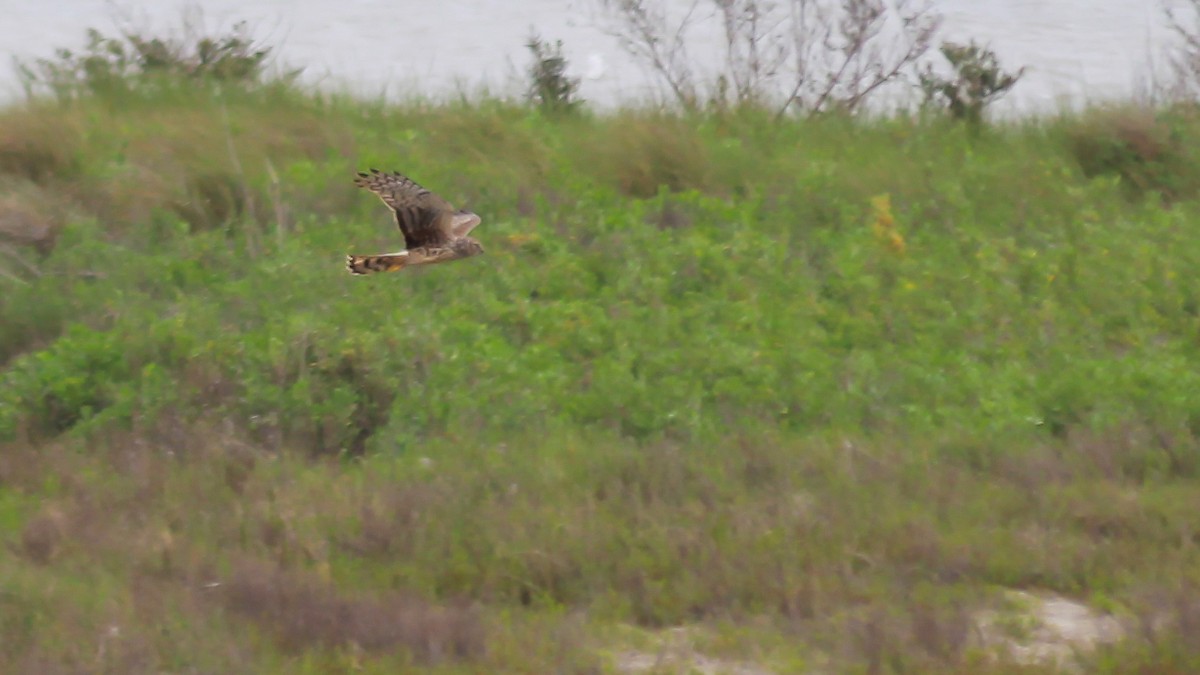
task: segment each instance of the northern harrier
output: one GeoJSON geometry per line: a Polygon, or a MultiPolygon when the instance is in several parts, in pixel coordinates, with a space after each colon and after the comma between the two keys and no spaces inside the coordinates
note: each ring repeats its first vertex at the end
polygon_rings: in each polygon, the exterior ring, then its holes
{"type": "Polygon", "coordinates": [[[370,173],[359,172],[354,183],[376,194],[394,213],[398,225],[404,237],[406,250],[393,253],[365,256],[347,255],[347,266],[350,272],[357,275],[397,271],[409,266],[440,263],[481,254],[485,251],[480,242],[466,235],[481,222],[479,216],[469,211],[455,209],[445,200],[397,172],[389,173],[371,169],[370,173]]]}

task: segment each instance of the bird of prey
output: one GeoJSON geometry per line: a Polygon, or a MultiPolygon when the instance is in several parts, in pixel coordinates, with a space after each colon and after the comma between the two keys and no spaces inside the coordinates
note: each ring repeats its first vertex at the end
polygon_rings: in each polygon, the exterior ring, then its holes
{"type": "Polygon", "coordinates": [[[371,169],[369,173],[359,172],[354,183],[374,193],[392,210],[405,240],[405,250],[393,253],[365,256],[347,255],[347,268],[352,274],[362,275],[380,272],[393,272],[411,266],[441,263],[482,254],[484,250],[480,242],[466,235],[481,222],[479,216],[467,210],[457,210],[442,198],[397,172],[389,173],[371,169]]]}

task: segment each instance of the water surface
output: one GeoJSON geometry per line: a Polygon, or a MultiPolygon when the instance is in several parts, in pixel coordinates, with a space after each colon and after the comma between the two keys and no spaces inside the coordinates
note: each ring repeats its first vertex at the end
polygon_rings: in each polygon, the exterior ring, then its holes
{"type": "MultiPolygon", "coordinates": [[[[523,44],[533,28],[546,38],[563,40],[575,73],[583,77],[582,96],[599,105],[646,97],[652,90],[648,76],[605,31],[595,0],[445,0],[438,2],[410,0],[206,0],[201,3],[205,24],[218,27],[239,19],[249,21],[256,35],[277,46],[282,61],[304,67],[306,81],[373,94],[400,96],[412,91],[438,97],[485,87],[497,93],[519,93],[528,56],[523,44]]],[[[1170,38],[1160,3],[1153,0],[934,0],[945,19],[941,37],[956,40],[976,39],[992,46],[1007,67],[1030,66],[1026,77],[1002,104],[1009,111],[1047,110],[1059,105],[1141,94],[1155,70],[1162,77],[1161,55],[1170,38]]],[[[51,54],[56,47],[79,47],[88,26],[111,32],[118,23],[159,29],[178,25],[185,2],[132,3],[109,0],[62,0],[39,2],[8,1],[0,41],[11,56],[27,59],[51,54]]],[[[0,68],[0,94],[10,99],[20,93],[13,70],[0,68]]],[[[702,29],[693,48],[699,59],[716,53],[720,44],[707,44],[702,29]]],[[[690,0],[670,0],[679,7],[690,6],[690,0]]]]}

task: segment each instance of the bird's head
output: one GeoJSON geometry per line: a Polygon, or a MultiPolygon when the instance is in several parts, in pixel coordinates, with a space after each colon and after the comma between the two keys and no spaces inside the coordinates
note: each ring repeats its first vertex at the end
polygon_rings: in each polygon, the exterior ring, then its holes
{"type": "Polygon", "coordinates": [[[470,237],[464,237],[457,242],[456,246],[463,257],[469,257],[479,255],[484,253],[484,248],[478,240],[470,237]]]}

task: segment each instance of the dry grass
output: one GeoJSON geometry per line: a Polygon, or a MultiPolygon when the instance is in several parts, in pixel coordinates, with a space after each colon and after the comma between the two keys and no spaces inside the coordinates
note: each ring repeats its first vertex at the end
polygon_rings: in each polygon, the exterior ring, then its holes
{"type": "Polygon", "coordinates": [[[19,247],[30,247],[43,257],[52,250],[65,220],[64,209],[56,203],[53,195],[33,184],[10,181],[5,181],[0,192],[0,246],[6,243],[19,247]]]}
{"type": "Polygon", "coordinates": [[[20,552],[33,562],[42,565],[49,564],[60,550],[66,535],[66,519],[61,510],[53,506],[48,506],[27,521],[20,537],[20,552]]]}
{"type": "Polygon", "coordinates": [[[1169,199],[1179,199],[1194,193],[1197,186],[1187,168],[1192,158],[1179,131],[1182,127],[1174,122],[1168,113],[1138,107],[1117,106],[1093,110],[1082,120],[1068,129],[1067,136],[1069,147],[1087,176],[1114,175],[1120,177],[1131,194],[1139,196],[1152,191],[1161,193],[1169,199]]]}
{"type": "MultiPolygon", "coordinates": [[[[40,668],[98,668],[104,672],[144,672],[161,669],[173,659],[197,657],[187,649],[210,649],[212,663],[247,665],[254,644],[238,636],[238,621],[249,620],[275,639],[284,651],[301,656],[316,651],[382,656],[429,665],[479,659],[485,655],[484,618],[470,602],[435,604],[413,592],[339,589],[328,581],[329,562],[318,558],[321,545],[297,519],[311,517],[287,514],[285,505],[299,506],[298,495],[278,492],[289,476],[274,475],[273,467],[236,440],[210,430],[179,427],[173,435],[161,428],[143,438],[113,437],[101,442],[96,453],[86,457],[62,446],[45,447],[4,466],[0,478],[10,489],[43,491],[47,474],[56,476],[58,498],[27,519],[13,547],[33,568],[17,574],[31,581],[55,574],[73,577],[86,562],[87,575],[104,580],[73,613],[44,615],[32,609],[49,630],[4,642],[4,654],[9,663],[31,663],[40,668]],[[184,627],[195,620],[211,627],[181,643],[154,635],[158,625],[184,627]],[[110,602],[127,593],[133,604],[117,610],[110,602]],[[54,646],[64,638],[80,646],[65,651],[54,646]],[[232,557],[213,547],[229,544],[237,554],[232,557]],[[233,623],[220,619],[220,607],[230,610],[233,623]],[[203,513],[228,515],[214,520],[195,517],[203,513]],[[89,653],[89,643],[103,653],[89,653]]],[[[38,606],[72,601],[70,589],[32,585],[14,591],[38,606]]],[[[8,607],[5,620],[17,620],[19,608],[8,607]]]]}
{"type": "Polygon", "coordinates": [[[427,665],[464,659],[477,659],[484,655],[485,640],[483,623],[479,611],[465,604],[439,607],[415,596],[394,592],[362,593],[346,596],[310,573],[284,571],[269,563],[248,560],[236,563],[223,591],[224,601],[232,611],[253,620],[278,636],[288,650],[302,653],[310,649],[351,647],[369,653],[386,653],[404,649],[419,663],[427,665]]]}
{"type": "MultiPolygon", "coordinates": [[[[139,672],[198,655],[218,669],[267,663],[413,664],[454,669],[465,663],[504,671],[558,663],[564,672],[588,672],[608,638],[569,631],[536,649],[515,649],[543,613],[566,607],[596,621],[631,621],[647,627],[758,622],[764,629],[738,649],[700,650],[722,661],[765,664],[797,658],[840,663],[870,672],[1012,672],[1018,665],[984,656],[970,628],[992,585],[1033,584],[1078,594],[1095,588],[1117,597],[1143,592],[1125,581],[1150,575],[1175,579],[1195,561],[1176,536],[1192,512],[1171,486],[1059,476],[1057,491],[1024,483],[1067,445],[1009,458],[1000,474],[978,473],[951,459],[928,463],[889,443],[863,440],[829,445],[765,437],[736,437],[712,451],[671,443],[630,447],[565,439],[522,444],[501,454],[487,444],[429,448],[435,459],[315,461],[261,452],[229,430],[179,421],[92,438],[85,454],[72,442],[4,449],[0,483],[42,505],[25,517],[10,545],[20,554],[5,563],[22,603],[5,609],[3,621],[31,621],[42,628],[9,638],[2,656],[11,663],[139,672]],[[786,649],[765,648],[771,634],[804,636],[786,649]],[[40,585],[47,579],[102,579],[91,587],[40,585]]],[[[1185,649],[1194,613],[1183,600],[1145,622],[1138,641],[1149,649],[1185,649]]],[[[1139,651],[1111,646],[1095,657],[1125,664],[1139,651]]],[[[1096,471],[1085,456],[1069,455],[1063,461],[1080,477],[1096,471]]]]}
{"type": "MultiPolygon", "coordinates": [[[[59,201],[65,197],[80,210],[97,216],[111,231],[122,232],[132,223],[147,222],[160,210],[173,213],[196,230],[227,226],[236,221],[271,223],[277,218],[267,182],[262,179],[268,159],[278,162],[328,158],[332,152],[351,156],[351,136],[345,128],[333,125],[308,102],[296,99],[286,115],[275,115],[285,101],[234,98],[229,100],[203,101],[184,99],[149,108],[118,111],[110,108],[10,109],[0,119],[0,175],[31,182],[54,192],[59,201]],[[109,133],[80,133],[85,123],[89,129],[108,128],[109,133]],[[231,107],[237,119],[236,126],[229,121],[231,107]],[[88,178],[102,175],[100,182],[88,178]]],[[[313,207],[312,195],[298,193],[286,195],[300,208],[313,207]]]]}
{"type": "Polygon", "coordinates": [[[0,118],[0,174],[36,182],[42,182],[77,175],[82,166],[84,144],[82,120],[77,116],[61,114],[60,110],[39,106],[31,106],[24,108],[10,108],[5,110],[0,118]]]}
{"type": "Polygon", "coordinates": [[[605,182],[616,186],[621,193],[632,197],[645,198],[653,196],[663,188],[671,191],[694,190],[703,191],[715,186],[705,146],[701,142],[694,123],[686,119],[637,113],[626,113],[610,121],[612,133],[595,137],[583,158],[605,182]]]}

